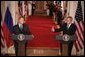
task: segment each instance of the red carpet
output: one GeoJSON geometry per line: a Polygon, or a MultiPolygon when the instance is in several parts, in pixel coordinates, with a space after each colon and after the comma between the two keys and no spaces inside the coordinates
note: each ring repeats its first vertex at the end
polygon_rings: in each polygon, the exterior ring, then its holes
{"type": "Polygon", "coordinates": [[[32,17],[28,17],[26,21],[26,24],[29,26],[30,30],[34,36],[34,38],[30,41],[29,42],[28,46],[31,47],[56,47],[54,48],[59,47],[60,47],[60,43],[56,40],[55,39],[55,35],[58,34],[51,31],[52,26],[56,26],[55,25],[53,22],[53,21],[51,17],[41,16],[30,16],[32,17]]]}

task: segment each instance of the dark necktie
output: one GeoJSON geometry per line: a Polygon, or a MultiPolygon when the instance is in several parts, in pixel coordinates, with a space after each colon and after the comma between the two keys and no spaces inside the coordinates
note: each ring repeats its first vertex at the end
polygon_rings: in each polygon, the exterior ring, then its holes
{"type": "Polygon", "coordinates": [[[23,31],[23,25],[20,25],[20,30],[23,31]]]}
{"type": "Polygon", "coordinates": [[[69,23],[67,26],[68,30],[69,28],[69,23]]]}

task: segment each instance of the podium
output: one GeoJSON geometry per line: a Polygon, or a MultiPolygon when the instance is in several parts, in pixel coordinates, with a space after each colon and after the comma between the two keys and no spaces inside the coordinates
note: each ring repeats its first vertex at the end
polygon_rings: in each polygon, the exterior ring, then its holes
{"type": "Polygon", "coordinates": [[[18,47],[17,52],[18,50],[17,55],[18,56],[25,56],[26,54],[26,49],[25,51],[26,47],[25,44],[27,41],[32,39],[32,35],[25,35],[21,34],[17,35],[13,34],[12,33],[11,38],[18,43],[18,47]]]}
{"type": "Polygon", "coordinates": [[[58,40],[61,44],[61,48],[60,46],[61,50],[61,56],[68,56],[68,50],[69,52],[68,47],[68,43],[71,41],[75,41],[77,37],[75,36],[77,35],[62,35],[58,34],[60,35],[56,35],[56,40],[58,40]],[[66,40],[63,38],[67,37],[67,39],[66,40]]]}

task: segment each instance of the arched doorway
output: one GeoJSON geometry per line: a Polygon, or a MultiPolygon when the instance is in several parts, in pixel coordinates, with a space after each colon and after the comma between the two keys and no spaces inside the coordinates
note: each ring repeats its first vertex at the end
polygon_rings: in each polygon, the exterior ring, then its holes
{"type": "Polygon", "coordinates": [[[46,10],[44,9],[45,5],[45,1],[36,1],[35,4],[36,7],[35,12],[34,14],[37,15],[42,15],[40,16],[46,15],[46,10]]]}

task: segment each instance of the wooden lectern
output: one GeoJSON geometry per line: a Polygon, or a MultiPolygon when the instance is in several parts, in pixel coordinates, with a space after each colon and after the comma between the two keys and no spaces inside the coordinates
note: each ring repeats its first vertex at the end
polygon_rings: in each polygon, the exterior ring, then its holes
{"type": "Polygon", "coordinates": [[[68,45],[69,41],[75,41],[77,37],[76,36],[76,35],[67,36],[65,35],[61,36],[63,35],[56,35],[56,40],[60,41],[60,42],[62,46],[60,47],[62,51],[61,54],[63,56],[68,56],[68,50],[69,52],[68,48],[68,45]],[[67,37],[67,39],[64,38],[67,37]]]}
{"type": "Polygon", "coordinates": [[[17,35],[13,34],[11,36],[13,40],[17,42],[18,44],[18,52],[17,56],[25,56],[26,54],[25,47],[26,49],[25,44],[27,41],[32,39],[32,35],[25,35],[21,34],[17,35]]]}

